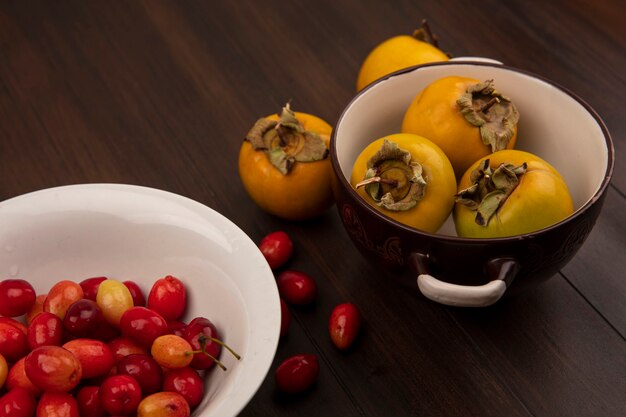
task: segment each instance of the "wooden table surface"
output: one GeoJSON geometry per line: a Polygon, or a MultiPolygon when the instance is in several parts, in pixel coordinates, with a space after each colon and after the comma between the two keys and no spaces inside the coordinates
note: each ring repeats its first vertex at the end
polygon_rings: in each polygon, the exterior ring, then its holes
{"type": "Polygon", "coordinates": [[[626,416],[626,202],[626,9],[620,0],[501,1],[358,1],[354,0],[282,1],[4,1],[0,2],[0,198],[4,199],[44,188],[77,183],[112,182],[155,187],[190,197],[226,215],[255,241],[273,230],[284,230],[293,237],[297,249],[289,267],[306,271],[316,279],[320,296],[311,308],[291,308],[294,318],[287,337],[280,342],[270,374],[241,415],[248,416],[626,416]],[[576,92],[602,115],[615,142],[616,162],[614,176],[599,221],[581,250],[567,266],[545,284],[485,309],[455,309],[437,305],[393,283],[390,273],[368,262],[353,246],[334,208],[315,220],[290,223],[262,212],[248,197],[237,175],[237,156],[244,135],[256,118],[276,111],[289,99],[295,109],[316,114],[333,124],[355,92],[356,74],[367,53],[378,43],[394,35],[410,32],[426,17],[444,49],[456,56],[484,56],[542,75],[576,92]],[[304,352],[318,353],[322,365],[314,388],[293,398],[276,393],[272,369],[287,356],[304,352]],[[334,304],[346,301],[356,303],[366,323],[353,350],[342,354],[328,341],[327,318],[334,304]]]}

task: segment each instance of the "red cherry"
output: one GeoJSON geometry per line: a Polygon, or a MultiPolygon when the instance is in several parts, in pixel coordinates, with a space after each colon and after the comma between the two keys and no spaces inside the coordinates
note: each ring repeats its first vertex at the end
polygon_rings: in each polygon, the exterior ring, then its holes
{"type": "Polygon", "coordinates": [[[115,361],[113,353],[107,344],[99,340],[82,338],[69,341],[62,347],[73,353],[80,363],[82,368],[82,377],[87,379],[99,377],[107,374],[114,365],[115,361]]]}
{"type": "Polygon", "coordinates": [[[79,410],[77,402],[71,394],[65,393],[61,393],[45,392],[41,397],[37,405],[36,413],[37,417],[79,417],[79,410]]]}
{"type": "Polygon", "coordinates": [[[70,280],[61,280],[54,284],[50,289],[43,305],[43,311],[53,313],[59,316],[63,320],[68,309],[73,303],[85,297],[82,287],[78,284],[70,280]]]}
{"type": "Polygon", "coordinates": [[[296,393],[301,392],[309,388],[316,380],[319,373],[319,364],[317,356],[313,354],[299,354],[291,357],[282,362],[275,371],[275,379],[277,388],[282,391],[288,393],[296,393]]]}
{"type": "Polygon", "coordinates": [[[31,417],[35,415],[37,405],[37,401],[33,393],[23,388],[18,388],[9,389],[9,392],[0,397],[0,416],[5,417],[31,417]]]}
{"type": "Polygon", "coordinates": [[[0,315],[11,317],[17,317],[28,313],[34,304],[36,298],[36,294],[31,284],[24,280],[20,279],[7,279],[0,282],[0,315]]]}
{"type": "Polygon", "coordinates": [[[84,280],[79,283],[83,290],[83,297],[96,302],[96,298],[99,286],[101,282],[107,279],[107,277],[93,277],[84,280]]]}
{"type": "Polygon", "coordinates": [[[145,307],[138,306],[132,307],[124,312],[120,320],[120,327],[123,336],[134,340],[143,347],[149,348],[156,338],[169,332],[167,323],[163,317],[155,311],[145,307]]]}
{"type": "Polygon", "coordinates": [[[101,310],[95,301],[85,298],[80,300],[79,300],[70,305],[63,320],[63,327],[74,336],[79,337],[89,337],[97,335],[99,329],[105,321],[101,310]]]}
{"type": "Polygon", "coordinates": [[[328,326],[331,339],[337,348],[344,350],[350,347],[358,334],[361,324],[361,319],[360,314],[355,305],[350,303],[344,303],[336,306],[331,313],[328,326]]]}
{"type": "Polygon", "coordinates": [[[80,362],[73,353],[68,350],[58,346],[39,346],[26,356],[25,363],[25,371],[28,378],[36,386],[45,391],[54,392],[64,392],[73,389],[78,383],[82,376],[82,368],[80,362]]]}
{"type": "Polygon", "coordinates": [[[190,367],[185,367],[183,368],[175,369],[168,371],[165,375],[163,382],[163,391],[176,392],[182,395],[192,409],[201,403],[204,393],[204,381],[195,370],[190,367]]]}
{"type": "Polygon", "coordinates": [[[28,331],[27,335],[29,348],[32,350],[40,346],[50,345],[59,346],[62,344],[63,334],[63,325],[61,319],[55,314],[48,312],[41,312],[32,321],[28,327],[28,331]]]}
{"type": "Polygon", "coordinates": [[[291,320],[291,313],[287,305],[283,299],[281,297],[280,301],[281,309],[281,318],[280,333],[280,337],[282,337],[286,334],[290,324],[291,320]]]}
{"type": "Polygon", "coordinates": [[[133,301],[134,306],[145,306],[146,302],[145,297],[141,289],[138,284],[133,281],[127,280],[129,281],[123,281],[123,283],[129,290],[131,294],[133,301]]]}
{"type": "Polygon", "coordinates": [[[99,395],[99,386],[83,386],[78,392],[76,398],[80,416],[99,417],[105,417],[106,413],[101,405],[99,395]]]}
{"type": "Polygon", "coordinates": [[[12,362],[16,361],[28,353],[28,346],[27,335],[22,331],[20,327],[16,326],[12,323],[0,322],[0,353],[8,362],[12,362]]]}
{"type": "Polygon", "coordinates": [[[291,258],[293,251],[293,243],[289,236],[284,231],[277,231],[269,234],[264,237],[259,244],[259,249],[267,261],[271,269],[276,269],[282,266],[291,258]]]}
{"type": "Polygon", "coordinates": [[[140,386],[143,395],[145,396],[161,390],[163,379],[163,372],[161,366],[151,356],[142,354],[134,354],[123,357],[117,364],[117,374],[120,375],[126,374],[131,376],[136,379],[140,386]]]}
{"type": "Polygon", "coordinates": [[[183,331],[183,337],[192,347],[193,351],[201,351],[204,343],[204,352],[195,353],[190,366],[195,369],[202,370],[211,368],[215,363],[214,359],[218,358],[221,351],[221,345],[210,339],[220,340],[220,337],[214,324],[209,320],[203,317],[197,317],[192,320],[183,331]]]}
{"type": "MultiPolygon", "coordinates": [[[[145,397],[141,402],[138,408],[137,416],[150,417],[160,416],[175,417],[190,417],[190,408],[187,402],[182,395],[174,392],[159,392],[145,397]]],[[[114,417],[118,416],[110,416],[114,417]]]]}
{"type": "Polygon", "coordinates": [[[156,281],[152,287],[148,296],[147,305],[148,308],[155,311],[167,320],[178,320],[183,314],[186,308],[186,290],[182,281],[175,277],[169,275],[156,281]]]}
{"type": "Polygon", "coordinates": [[[99,392],[100,401],[103,408],[107,413],[114,415],[127,415],[135,412],[141,400],[142,396],[140,385],[134,378],[128,375],[116,375],[108,378],[104,381],[100,387],[99,392]]]}
{"type": "Polygon", "coordinates": [[[317,287],[315,282],[312,277],[305,273],[300,271],[290,270],[286,270],[281,273],[277,279],[278,290],[282,298],[290,304],[301,305],[309,304],[315,300],[317,293],[317,287]]]}

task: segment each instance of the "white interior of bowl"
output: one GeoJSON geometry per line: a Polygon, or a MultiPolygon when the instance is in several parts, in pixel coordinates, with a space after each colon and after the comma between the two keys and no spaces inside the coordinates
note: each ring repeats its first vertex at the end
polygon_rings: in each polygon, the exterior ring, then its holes
{"type": "Polygon", "coordinates": [[[186,321],[198,316],[209,318],[217,327],[224,340],[243,356],[239,363],[224,350],[221,358],[228,369],[225,373],[215,367],[207,375],[205,398],[193,415],[203,417],[236,415],[254,394],[264,379],[271,364],[277,347],[280,322],[280,304],[273,274],[258,248],[243,231],[217,212],[190,199],[155,189],[123,185],[99,184],[53,188],[25,195],[0,203],[0,278],[18,277],[30,281],[39,294],[45,292],[57,281],[67,279],[77,282],[92,276],[105,276],[122,281],[135,280],[147,295],[155,279],[174,274],[184,282],[188,290],[188,307],[185,317],[186,321]]]}
{"type": "MultiPolygon", "coordinates": [[[[562,174],[568,186],[574,202],[575,209],[579,209],[590,200],[602,184],[606,173],[609,155],[607,146],[601,127],[594,117],[575,99],[560,89],[538,78],[499,65],[478,65],[470,63],[449,63],[443,65],[425,66],[394,76],[379,82],[356,97],[344,114],[335,128],[335,144],[340,168],[345,178],[349,181],[353,164],[361,150],[372,141],[384,136],[399,132],[404,114],[413,98],[427,85],[442,77],[456,75],[476,78],[480,80],[493,79],[497,89],[512,99],[519,109],[520,115],[516,148],[536,154],[550,163],[562,174]]],[[[453,225],[449,219],[439,232],[445,234],[455,234],[453,225]]]]}

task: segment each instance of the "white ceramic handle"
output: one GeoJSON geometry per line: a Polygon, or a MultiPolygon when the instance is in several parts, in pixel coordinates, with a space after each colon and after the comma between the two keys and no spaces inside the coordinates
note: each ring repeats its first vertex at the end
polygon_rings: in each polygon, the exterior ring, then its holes
{"type": "Polygon", "coordinates": [[[414,252],[409,257],[409,261],[418,276],[417,281],[418,288],[424,296],[433,301],[446,305],[464,307],[484,307],[492,305],[502,297],[520,269],[519,263],[514,258],[493,258],[485,263],[485,274],[489,282],[483,285],[472,286],[455,284],[439,280],[430,274],[430,257],[420,252],[414,252]]]}
{"type": "Polygon", "coordinates": [[[430,275],[426,274],[420,274],[417,279],[418,287],[423,295],[431,300],[445,305],[465,307],[485,307],[493,304],[499,300],[505,292],[507,288],[506,284],[503,280],[497,279],[483,285],[477,286],[468,286],[453,284],[441,281],[430,275]]]}

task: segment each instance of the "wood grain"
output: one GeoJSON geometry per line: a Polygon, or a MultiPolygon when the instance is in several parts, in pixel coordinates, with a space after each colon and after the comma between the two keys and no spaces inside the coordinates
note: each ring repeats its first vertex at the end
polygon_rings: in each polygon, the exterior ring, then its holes
{"type": "Polygon", "coordinates": [[[226,215],[255,241],[277,229],[288,231],[296,243],[296,252],[288,267],[314,275],[319,288],[318,302],[307,308],[291,308],[294,317],[288,336],[281,341],[270,374],[241,415],[250,416],[406,416],[626,416],[626,286],[624,278],[626,245],[626,122],[622,102],[626,94],[626,10],[618,0],[533,2],[485,0],[479,3],[451,0],[438,2],[388,1],[184,1],[148,0],[132,2],[75,1],[0,1],[0,198],[4,199],[43,188],[76,183],[113,182],[145,185],[179,193],[209,206],[226,215]],[[334,124],[354,93],[357,72],[363,59],[376,44],[394,35],[411,32],[424,16],[439,36],[441,47],[456,56],[485,56],[542,75],[575,92],[597,110],[609,128],[615,144],[616,165],[612,184],[596,227],[576,257],[546,284],[484,310],[451,309],[434,304],[396,283],[397,275],[367,261],[353,246],[334,208],[315,220],[289,223],[264,213],[250,201],[237,176],[237,154],[245,132],[258,117],[277,111],[289,99],[295,109],[316,114],[334,124]],[[318,353],[323,367],[314,389],[292,398],[275,391],[272,371],[285,357],[302,352],[318,353]],[[363,314],[364,329],[353,349],[341,354],[328,339],[326,320],[334,304],[353,301],[363,314]]]}

